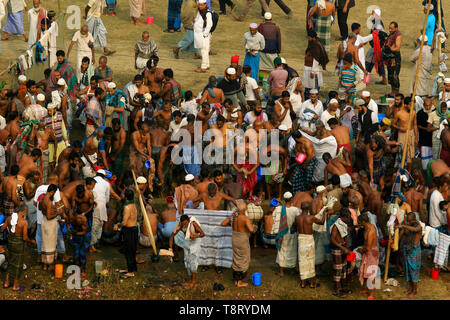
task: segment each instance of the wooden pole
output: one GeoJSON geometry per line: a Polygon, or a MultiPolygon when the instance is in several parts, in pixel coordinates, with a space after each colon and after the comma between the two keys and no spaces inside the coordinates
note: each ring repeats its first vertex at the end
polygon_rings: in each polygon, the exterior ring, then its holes
{"type": "MultiPolygon", "coordinates": [[[[403,151],[401,165],[402,170],[405,164],[406,157],[406,153],[408,148],[409,138],[409,133],[411,129],[412,116],[415,104],[415,96],[417,88],[419,71],[421,63],[424,43],[427,23],[428,16],[430,13],[430,6],[431,0],[428,0],[428,5],[426,18],[424,24],[420,49],[419,56],[417,62],[417,64],[414,84],[411,104],[410,107],[409,117],[405,142],[403,146],[403,151]]],[[[391,250],[391,245],[389,242],[387,249],[385,268],[384,281],[386,281],[388,276],[389,265],[389,261],[391,250]]],[[[390,231],[389,233],[389,240],[392,239],[390,231]]],[[[398,197],[395,201],[396,205],[398,202],[398,197]]]]}
{"type": "MultiPolygon", "coordinates": [[[[152,246],[154,251],[155,255],[157,255],[157,251],[153,234],[150,221],[148,219],[146,210],[140,193],[139,194],[139,200],[142,212],[143,212],[144,222],[145,227],[148,229],[152,246]]],[[[133,175],[133,177],[135,184],[136,188],[136,192],[138,192],[138,185],[135,174],[133,170],[131,170],[133,175]]]]}
{"type": "MultiPolygon", "coordinates": [[[[441,0],[437,0],[438,12],[438,30],[441,29],[442,29],[442,25],[441,8],[441,0]]],[[[442,46],[437,37],[435,40],[435,42],[438,46],[438,63],[442,52],[442,46]]]]}

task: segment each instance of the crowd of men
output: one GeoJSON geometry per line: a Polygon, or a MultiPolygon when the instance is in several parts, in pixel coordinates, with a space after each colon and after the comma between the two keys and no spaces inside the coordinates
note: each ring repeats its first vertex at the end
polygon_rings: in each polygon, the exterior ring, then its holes
{"type": "MultiPolygon", "coordinates": [[[[114,52],[107,48],[106,29],[101,21],[101,13],[115,15],[115,1],[106,0],[105,13],[102,0],[90,0],[86,10],[87,23],[75,33],[68,49],[56,47],[54,13],[47,12],[34,0],[30,12],[36,16],[28,35],[31,48],[39,43],[55,66],[44,71],[43,79],[29,79],[23,74],[18,75],[18,88],[0,90],[0,143],[2,243],[0,247],[0,264],[7,265],[4,286],[19,290],[26,242],[36,246],[39,262],[45,270],[53,271],[57,257],[80,266],[85,278],[87,253],[100,252],[99,245],[119,245],[126,258],[127,269],[120,270],[122,279],[134,277],[142,260],[136,257],[137,246],[152,247],[152,240],[177,262],[179,247],[184,249],[184,263],[190,277],[185,288],[196,287],[200,245],[205,234],[198,220],[185,214],[184,209],[225,210],[233,212],[220,226],[232,228],[233,278],[238,287],[248,285],[244,280],[251,261],[250,243],[276,247],[280,277],[289,269],[298,269],[301,288],[316,287],[316,276],[326,261],[333,261],[334,295],[342,298],[351,293],[349,286],[353,274],[358,273],[369,299],[374,299],[375,278],[380,276],[389,246],[393,248],[390,258],[398,274],[404,274],[409,285],[407,297],[417,296],[422,247],[431,248],[429,256],[436,266],[445,270],[448,266],[450,182],[450,78],[436,77],[432,93],[431,57],[446,36],[437,18],[417,44],[425,42],[416,97],[400,93],[400,72],[402,37],[398,24],[393,20],[385,33],[379,8],[372,12],[373,27],[369,36],[360,36],[361,25],[354,22],[348,35],[346,20],[354,1],[308,1],[307,45],[302,76],[281,57],[281,33],[268,10],[268,1],[261,1],[264,20],[261,24],[251,23],[243,36],[244,61],[237,54],[224,64],[224,74],[212,75],[199,95],[186,89],[174,70],[160,67],[157,44],[146,31],[134,47],[136,76],[120,90],[106,58],[114,52]],[[337,7],[341,40],[338,51],[336,91],[330,91],[322,101],[323,72],[329,62],[331,27],[337,7]],[[390,83],[392,101],[383,109],[366,88],[368,74],[375,68],[383,84],[390,83]],[[153,204],[153,197],[166,199],[167,206],[158,211],[153,204]],[[77,48],[77,65],[72,65],[67,58],[77,48]],[[104,47],[104,55],[96,60],[95,47],[104,47]],[[82,139],[72,139],[80,125],[82,139]],[[366,54],[363,46],[369,42],[372,48],[366,54]],[[261,204],[268,199],[268,208],[261,204]]],[[[177,59],[180,51],[192,51],[202,62],[195,72],[208,73],[211,35],[218,22],[203,0],[169,1],[169,32],[176,30],[177,13],[187,33],[172,51],[177,59]]],[[[131,22],[138,25],[144,1],[130,0],[131,22]]],[[[7,39],[7,32],[21,33],[8,27],[20,25],[15,9],[10,9],[3,40],[7,39]]],[[[221,12],[226,14],[226,5],[236,7],[231,1],[220,1],[221,12]]],[[[247,7],[238,19],[242,21],[253,1],[247,1],[247,7]]],[[[425,8],[425,13],[436,14],[434,5],[425,8]]],[[[417,63],[417,51],[410,61],[417,63]]]]}

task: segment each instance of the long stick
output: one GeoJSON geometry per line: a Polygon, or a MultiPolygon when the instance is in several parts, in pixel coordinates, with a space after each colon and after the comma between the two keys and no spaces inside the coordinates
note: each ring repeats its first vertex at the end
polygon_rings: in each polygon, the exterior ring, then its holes
{"type": "MultiPolygon", "coordinates": [[[[153,234],[150,221],[148,219],[146,210],[140,193],[139,194],[139,200],[142,212],[143,212],[144,220],[145,227],[148,229],[150,236],[151,243],[154,251],[155,255],[157,255],[157,251],[153,234]]],[[[133,170],[131,170],[133,175],[134,182],[135,182],[136,189],[138,192],[138,186],[135,174],[133,170]]]]}
{"type": "MultiPolygon", "coordinates": [[[[407,128],[407,132],[404,145],[403,146],[403,151],[401,165],[402,170],[405,163],[409,140],[409,133],[411,129],[412,116],[415,103],[415,96],[417,88],[418,82],[418,78],[422,57],[424,43],[428,16],[430,12],[430,6],[431,0],[428,0],[427,15],[424,24],[420,49],[419,56],[417,62],[416,72],[415,77],[412,99],[410,106],[409,119],[407,128]]],[[[389,264],[389,260],[391,251],[391,247],[390,242],[387,249],[385,269],[384,280],[385,282],[388,276],[389,264]]],[[[389,233],[389,240],[392,239],[390,231],[389,233]]],[[[396,205],[398,202],[398,198],[396,198],[395,203],[396,205]]]]}
{"type": "MultiPolygon", "coordinates": [[[[437,1],[438,11],[438,29],[442,29],[442,25],[441,8],[441,0],[439,0],[437,1]]],[[[442,46],[440,42],[437,37],[435,40],[435,42],[438,46],[438,62],[439,60],[442,52],[442,46]]]]}

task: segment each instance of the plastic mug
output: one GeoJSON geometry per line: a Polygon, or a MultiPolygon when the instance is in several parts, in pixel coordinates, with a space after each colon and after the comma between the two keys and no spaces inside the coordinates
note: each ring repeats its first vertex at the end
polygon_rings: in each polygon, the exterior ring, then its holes
{"type": "Polygon", "coordinates": [[[261,284],[261,280],[262,274],[258,272],[253,274],[252,273],[251,279],[254,286],[260,286],[261,284]]]}
{"type": "Polygon", "coordinates": [[[61,264],[56,264],[55,267],[55,278],[59,279],[62,278],[63,274],[63,265],[61,264]]]}
{"type": "Polygon", "coordinates": [[[102,272],[103,268],[103,261],[95,261],[95,270],[97,274],[100,274],[102,272]]]}
{"type": "Polygon", "coordinates": [[[145,162],[145,166],[148,170],[149,169],[151,168],[151,164],[150,160],[146,160],[145,162]]]}
{"type": "Polygon", "coordinates": [[[369,84],[371,79],[371,75],[369,72],[366,76],[365,74],[364,77],[363,81],[365,84],[369,84]]]}
{"type": "Polygon", "coordinates": [[[155,18],[151,17],[146,17],[146,23],[149,25],[153,24],[153,19],[155,18]]]}
{"type": "Polygon", "coordinates": [[[387,101],[387,97],[385,96],[381,96],[380,100],[381,98],[381,103],[386,103],[387,101]]]}

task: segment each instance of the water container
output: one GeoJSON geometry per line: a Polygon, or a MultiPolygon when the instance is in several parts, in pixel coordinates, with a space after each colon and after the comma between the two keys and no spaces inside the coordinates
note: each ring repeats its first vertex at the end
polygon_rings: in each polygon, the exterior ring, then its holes
{"type": "Polygon", "coordinates": [[[260,286],[261,284],[261,282],[262,274],[258,272],[253,274],[252,274],[251,278],[252,282],[254,285],[255,286],[260,286]]]}

